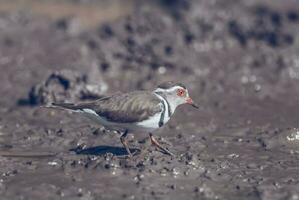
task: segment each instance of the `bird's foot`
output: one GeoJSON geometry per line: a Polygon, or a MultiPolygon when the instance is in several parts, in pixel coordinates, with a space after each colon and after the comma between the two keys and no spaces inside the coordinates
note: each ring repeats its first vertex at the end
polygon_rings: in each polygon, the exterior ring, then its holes
{"type": "Polygon", "coordinates": [[[149,134],[152,145],[156,146],[156,147],[164,153],[170,156],[174,157],[175,155],[167,149],[165,148],[161,145],[159,143],[153,136],[151,133],[149,134]]]}
{"type": "Polygon", "coordinates": [[[127,153],[126,158],[131,158],[140,152],[140,150],[138,149],[134,149],[133,153],[130,151],[127,141],[126,137],[128,132],[126,131],[125,131],[120,138],[120,140],[126,150],[127,153]]]}

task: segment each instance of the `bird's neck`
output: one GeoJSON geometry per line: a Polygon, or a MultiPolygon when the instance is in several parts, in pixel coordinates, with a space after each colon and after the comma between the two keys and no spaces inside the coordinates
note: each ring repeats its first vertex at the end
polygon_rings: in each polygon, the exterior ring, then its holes
{"type": "Polygon", "coordinates": [[[175,101],[174,101],[170,98],[166,97],[168,96],[163,93],[159,92],[154,92],[154,95],[155,93],[158,97],[166,102],[166,105],[169,111],[169,113],[171,116],[174,112],[177,106],[178,106],[175,101]]]}

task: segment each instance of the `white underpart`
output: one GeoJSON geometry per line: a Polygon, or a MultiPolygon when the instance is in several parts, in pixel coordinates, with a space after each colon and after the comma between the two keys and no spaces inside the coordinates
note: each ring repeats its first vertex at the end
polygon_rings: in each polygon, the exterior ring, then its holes
{"type": "Polygon", "coordinates": [[[136,123],[136,125],[142,129],[149,131],[152,131],[158,128],[159,128],[159,123],[161,115],[161,112],[158,113],[150,117],[146,120],[136,123]]]}
{"type": "Polygon", "coordinates": [[[110,122],[103,117],[99,116],[94,110],[90,109],[84,109],[82,110],[78,110],[77,112],[84,114],[84,116],[90,119],[95,122],[95,123],[100,124],[108,129],[112,130],[123,131],[127,130],[131,132],[138,131],[152,131],[160,127],[158,125],[160,118],[160,114],[162,113],[158,113],[151,117],[149,119],[139,123],[120,123],[110,122]]]}
{"type": "Polygon", "coordinates": [[[97,123],[99,123],[104,126],[109,126],[110,124],[106,119],[98,115],[94,110],[90,109],[83,109],[83,111],[80,110],[79,112],[83,113],[84,115],[85,116],[90,119],[97,123]]]}
{"type": "Polygon", "coordinates": [[[77,111],[81,113],[84,115],[84,116],[90,119],[97,124],[99,124],[110,130],[125,131],[126,129],[127,128],[119,125],[122,123],[118,123],[110,122],[104,117],[102,117],[95,112],[94,110],[90,109],[84,109],[82,110],[77,111]]]}

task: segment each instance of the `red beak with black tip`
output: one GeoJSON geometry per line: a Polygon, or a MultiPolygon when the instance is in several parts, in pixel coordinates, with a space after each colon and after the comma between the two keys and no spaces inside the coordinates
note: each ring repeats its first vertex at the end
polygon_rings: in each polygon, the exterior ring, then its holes
{"type": "Polygon", "coordinates": [[[199,109],[199,106],[193,102],[193,101],[189,96],[186,101],[187,104],[189,104],[195,108],[199,109]]]}

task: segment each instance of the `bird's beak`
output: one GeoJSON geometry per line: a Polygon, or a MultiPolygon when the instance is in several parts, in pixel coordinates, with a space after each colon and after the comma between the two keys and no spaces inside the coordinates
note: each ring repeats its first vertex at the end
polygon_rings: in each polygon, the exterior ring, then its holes
{"type": "Polygon", "coordinates": [[[187,104],[189,104],[194,107],[198,109],[200,107],[198,105],[194,103],[192,99],[189,97],[188,97],[186,101],[187,104]]]}

